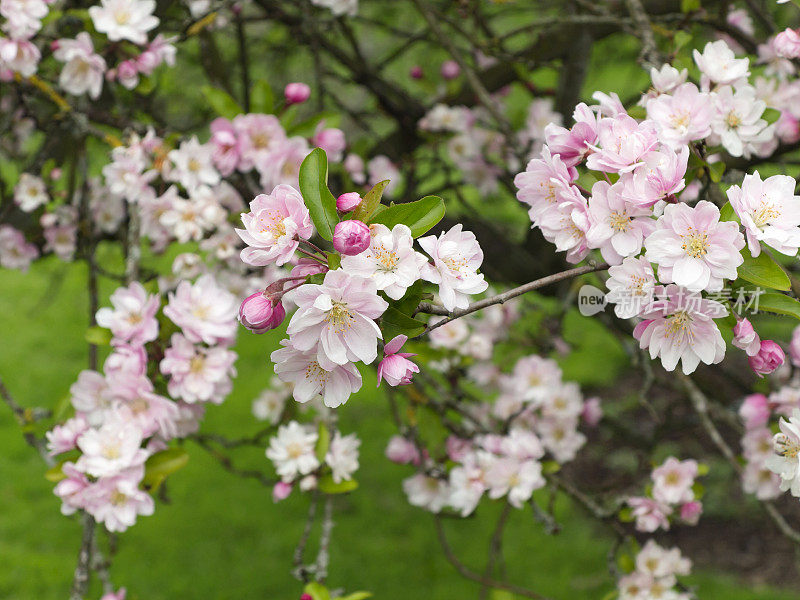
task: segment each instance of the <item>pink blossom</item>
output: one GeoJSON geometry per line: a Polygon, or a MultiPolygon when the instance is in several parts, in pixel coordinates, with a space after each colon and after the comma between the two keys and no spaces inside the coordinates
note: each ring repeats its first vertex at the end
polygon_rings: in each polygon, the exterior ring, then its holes
{"type": "Polygon", "coordinates": [[[683,83],[671,94],[664,94],[649,100],[646,105],[648,118],[653,120],[659,126],[659,140],[673,149],[677,150],[692,141],[702,139],[711,134],[711,122],[713,115],[713,108],[709,94],[701,92],[693,83],[683,83]]]}
{"type": "Polygon", "coordinates": [[[115,592],[109,592],[103,595],[99,600],[125,600],[127,592],[126,593],[126,588],[121,588],[115,592]]]}
{"type": "Polygon", "coordinates": [[[70,94],[77,95],[88,93],[91,99],[95,99],[99,97],[107,64],[101,55],[95,53],[91,38],[87,32],[80,32],[74,40],[66,39],[60,39],[53,56],[58,60],[65,63],[59,77],[59,85],[70,94]]]}
{"type": "Polygon", "coordinates": [[[45,205],[49,202],[49,198],[46,185],[40,177],[27,173],[22,173],[17,183],[14,187],[14,200],[21,210],[25,212],[32,212],[41,206],[45,205]]]}
{"type": "Polygon", "coordinates": [[[680,519],[689,525],[696,525],[698,522],[703,510],[703,504],[699,501],[693,501],[683,504],[680,508],[680,519]]]}
{"type": "Polygon", "coordinates": [[[133,89],[139,84],[139,74],[137,64],[134,60],[129,59],[118,63],[116,71],[116,79],[127,89],[133,89]]]}
{"type": "Polygon", "coordinates": [[[739,319],[733,329],[734,337],[731,344],[745,351],[748,356],[753,356],[759,353],[762,341],[747,318],[742,318],[740,321],[739,319]]]}
{"type": "Polygon", "coordinates": [[[85,491],[91,483],[84,473],[77,468],[73,462],[67,462],[62,465],[62,472],[66,477],[58,482],[54,489],[54,494],[60,498],[62,502],[61,511],[63,515],[70,515],[75,513],[78,509],[83,509],[86,505],[85,491]]]}
{"type": "Polygon", "coordinates": [[[723,39],[706,44],[702,53],[695,49],[693,55],[696,63],[706,80],[721,85],[730,85],[736,83],[750,75],[748,58],[736,59],[734,53],[723,39]]]}
{"type": "Polygon", "coordinates": [[[294,384],[292,392],[295,401],[306,403],[321,394],[325,405],[331,408],[335,408],[345,403],[351,395],[361,388],[362,380],[360,373],[352,363],[341,365],[332,364],[328,361],[323,361],[327,368],[323,368],[317,358],[317,350],[301,351],[291,346],[286,339],[281,342],[283,347],[271,354],[270,359],[274,364],[275,373],[281,381],[294,384]]]}
{"type": "Polygon", "coordinates": [[[632,175],[624,175],[621,180],[622,186],[622,195],[626,201],[634,205],[645,207],[651,207],[660,201],[673,199],[685,186],[684,176],[686,172],[689,152],[687,146],[682,146],[678,153],[664,147],[659,151],[650,152],[646,157],[644,163],[635,170],[632,175]]]}
{"type": "Polygon", "coordinates": [[[574,109],[573,116],[575,123],[572,128],[568,130],[554,123],[546,126],[544,131],[546,143],[551,153],[559,156],[561,160],[568,167],[573,167],[583,161],[583,159],[593,151],[593,147],[598,141],[598,117],[585,103],[581,103],[574,109]]]}
{"type": "Polygon", "coordinates": [[[572,197],[566,197],[558,204],[549,210],[545,210],[540,217],[538,225],[541,229],[544,237],[556,246],[556,251],[567,251],[566,260],[571,263],[578,263],[588,254],[589,244],[586,236],[591,226],[587,203],[576,187],[570,187],[566,192],[572,197]]]}
{"type": "Polygon", "coordinates": [[[205,348],[195,345],[183,335],[177,333],[172,335],[169,346],[165,351],[160,367],[161,372],[170,377],[168,387],[170,395],[190,403],[209,401],[218,404],[222,402],[232,388],[230,377],[236,373],[234,366],[237,354],[223,347],[205,348]]]}
{"type": "Polygon", "coordinates": [[[601,405],[601,401],[599,397],[592,397],[587,399],[584,403],[581,415],[582,420],[590,427],[596,427],[603,415],[603,411],[601,405]]]}
{"type": "Polygon", "coordinates": [[[378,387],[381,380],[385,379],[390,386],[405,385],[412,383],[413,374],[419,372],[419,367],[414,363],[408,359],[416,355],[414,354],[399,351],[408,339],[406,335],[398,335],[385,345],[384,350],[384,358],[379,364],[377,372],[378,387]]]}
{"type": "Polygon", "coordinates": [[[146,492],[138,488],[143,476],[143,467],[129,469],[115,476],[101,478],[84,491],[87,501],[86,510],[110,532],[120,532],[135,524],[137,515],[148,516],[153,514],[155,506],[152,497],[146,492]]]}
{"type": "Polygon", "coordinates": [[[800,33],[795,29],[787,28],[775,36],[773,44],[773,48],[778,56],[789,59],[800,58],[800,33]]]}
{"type": "Polygon", "coordinates": [[[375,283],[370,280],[350,275],[341,270],[327,272],[322,285],[306,284],[295,290],[293,298],[299,308],[292,318],[287,329],[292,344],[297,350],[305,352],[317,349],[317,361],[325,370],[359,360],[369,365],[377,358],[377,338],[381,338],[381,332],[374,320],[381,316],[389,304],[378,296],[375,283]]]}
{"type": "Polygon", "coordinates": [[[763,340],[757,354],[748,357],[748,361],[752,370],[761,377],[774,371],[784,363],[785,357],[783,350],[777,343],[771,340],[763,340]]]}
{"type": "Polygon", "coordinates": [[[784,175],[774,175],[762,181],[757,170],[752,175],[746,174],[741,187],[733,185],[727,191],[728,197],[745,230],[749,249],[753,256],[759,256],[761,251],[761,241],[779,252],[792,256],[796,255],[800,244],[800,197],[794,194],[796,182],[792,177],[784,175]]]}
{"type": "Polygon", "coordinates": [[[318,128],[312,139],[312,143],[326,152],[329,161],[338,162],[342,159],[343,152],[346,146],[346,141],[344,132],[340,129],[336,128],[324,128],[318,127],[318,128]]]}
{"type": "Polygon", "coordinates": [[[765,426],[768,422],[771,413],[768,400],[763,394],[757,393],[746,396],[742,405],[739,409],[738,414],[744,422],[746,430],[751,430],[765,426]]]}
{"type": "Polygon", "coordinates": [[[118,413],[112,415],[99,429],[89,429],[78,438],[77,444],[83,454],[76,463],[78,468],[89,475],[102,478],[118,474],[131,467],[142,465],[147,457],[147,453],[140,448],[143,440],[143,432],[136,424],[127,421],[118,413]]]}
{"type": "Polygon", "coordinates": [[[285,85],[284,94],[287,104],[300,104],[306,101],[310,97],[311,91],[310,87],[306,84],[301,82],[296,82],[285,85]]]}
{"type": "Polygon", "coordinates": [[[789,349],[791,360],[793,365],[800,367],[800,325],[793,330],[792,337],[790,344],[789,349]]]}
{"type": "Polygon", "coordinates": [[[215,167],[213,159],[214,147],[209,144],[200,144],[196,136],[192,136],[190,139],[182,141],[177,149],[169,151],[168,155],[173,167],[168,176],[169,181],[177,181],[189,192],[202,185],[214,186],[220,183],[220,174],[215,167]]]}
{"type": "Polygon", "coordinates": [[[366,180],[365,167],[363,159],[357,155],[352,153],[347,155],[343,163],[343,166],[345,170],[350,176],[353,182],[358,185],[364,184],[366,180]]]}
{"type": "Polygon", "coordinates": [[[674,457],[668,457],[663,464],[653,470],[651,476],[654,483],[653,488],[653,496],[655,500],[668,505],[681,504],[692,501],[695,497],[692,488],[695,479],[698,475],[698,463],[692,459],[680,461],[674,457]]]}
{"type": "Polygon", "coordinates": [[[241,159],[238,169],[244,172],[251,170],[257,165],[263,164],[268,158],[270,152],[286,139],[286,134],[279,120],[273,115],[253,114],[237,115],[233,120],[233,126],[239,137],[239,142],[241,150],[241,159]]]}
{"type": "Polygon", "coordinates": [[[399,435],[395,435],[390,439],[385,452],[386,457],[391,461],[398,464],[419,464],[421,457],[420,451],[413,442],[399,435]]]}
{"type": "Polygon", "coordinates": [[[654,228],[650,210],[644,206],[629,203],[623,198],[621,186],[613,186],[604,181],[598,181],[593,185],[588,203],[588,211],[590,227],[585,237],[591,248],[599,248],[604,259],[612,265],[620,264],[625,257],[639,253],[644,239],[654,228]]]}
{"type": "Polygon", "coordinates": [[[69,419],[62,424],[54,426],[52,430],[46,433],[47,445],[49,453],[52,456],[67,452],[77,447],[77,440],[83,433],[87,431],[90,425],[82,415],[79,414],[74,417],[69,419]]]}
{"type": "Polygon", "coordinates": [[[450,80],[457,78],[460,74],[461,69],[458,63],[453,60],[447,60],[441,64],[440,72],[443,79],[450,80]]]}
{"type": "Polygon", "coordinates": [[[650,72],[651,80],[656,91],[662,94],[667,94],[672,92],[681,85],[686,82],[688,75],[688,69],[683,69],[680,71],[671,65],[665,64],[659,69],[651,67],[650,72]]]}
{"type": "Polygon", "coordinates": [[[650,261],[643,257],[628,257],[619,265],[612,266],[609,270],[609,277],[606,282],[609,291],[606,296],[607,301],[615,304],[614,311],[619,318],[630,318],[638,315],[652,302],[656,281],[650,261]]]}
{"type": "Polygon", "coordinates": [[[220,174],[226,177],[230,175],[238,166],[241,155],[241,150],[240,141],[236,131],[232,123],[227,119],[220,117],[211,122],[210,126],[211,136],[209,142],[213,149],[212,156],[214,163],[220,174]]]}
{"type": "Polygon", "coordinates": [[[246,328],[255,333],[260,334],[278,327],[282,323],[285,316],[285,310],[279,300],[276,301],[266,295],[262,292],[257,292],[243,300],[239,310],[239,320],[246,328]]]}
{"type": "Polygon", "coordinates": [[[77,226],[73,224],[63,224],[46,227],[43,232],[46,241],[44,251],[51,251],[62,260],[67,261],[71,261],[75,252],[77,240],[77,226]]]}
{"type": "Polygon", "coordinates": [[[182,281],[174,293],[170,293],[168,305],[164,309],[163,313],[182,329],[183,333],[189,341],[197,343],[202,341],[208,344],[229,344],[236,335],[237,298],[217,284],[212,275],[203,275],[193,284],[187,281],[182,281]]]}
{"type": "Polygon", "coordinates": [[[336,202],[337,210],[343,213],[349,212],[354,210],[361,204],[362,200],[361,196],[356,192],[350,192],[339,195],[336,202]]]}
{"type": "Polygon", "coordinates": [[[277,503],[287,498],[291,493],[292,489],[292,485],[283,481],[279,481],[274,485],[272,493],[273,502],[277,503]]]}
{"type": "Polygon", "coordinates": [[[642,349],[648,349],[652,359],[659,355],[666,371],[673,371],[680,360],[684,374],[691,374],[700,362],[707,364],[717,364],[724,358],[725,343],[713,319],[727,316],[727,310],[723,305],[715,301],[701,298],[698,294],[691,294],[685,289],[675,285],[668,285],[659,295],[659,299],[642,315],[645,320],[639,323],[635,328],[633,334],[639,342],[642,349]]]}
{"type": "Polygon", "coordinates": [[[150,296],[139,282],[133,282],[126,288],[119,288],[112,294],[110,299],[114,309],[104,307],[98,310],[96,317],[98,325],[110,329],[116,341],[139,345],[156,339],[158,332],[158,323],[155,316],[158,311],[160,303],[157,295],[150,296]]]}
{"type": "Polygon", "coordinates": [[[152,14],[155,10],[156,4],[155,0],[101,0],[100,5],[89,7],[89,14],[96,30],[101,33],[105,33],[110,41],[128,40],[136,44],[143,45],[147,43],[147,32],[155,28],[159,23],[159,19],[152,14]]]}
{"type": "Polygon", "coordinates": [[[433,259],[433,265],[427,264],[422,271],[422,278],[439,286],[439,296],[445,308],[449,311],[459,308],[466,308],[469,304],[469,295],[479,294],[487,289],[488,285],[483,276],[476,272],[483,260],[483,253],[473,233],[463,231],[460,223],[438,236],[429,236],[418,239],[419,244],[433,259]]]}
{"type": "Polygon", "coordinates": [[[621,173],[633,170],[643,159],[647,153],[654,149],[658,141],[656,124],[652,121],[644,121],[640,123],[625,113],[621,113],[613,118],[602,118],[599,123],[597,145],[591,147],[596,151],[587,158],[587,167],[594,170],[616,173],[621,173]]]}
{"type": "Polygon", "coordinates": [[[755,153],[759,144],[763,144],[771,140],[773,136],[774,127],[768,126],[767,121],[762,118],[766,105],[765,101],[757,99],[754,88],[750,86],[741,86],[736,89],[735,94],[732,87],[724,87],[716,92],[712,98],[715,110],[711,125],[713,135],[709,137],[709,144],[722,144],[726,151],[733,156],[743,156],[747,157],[755,153]]]}
{"type": "Polygon", "coordinates": [[[577,170],[566,166],[559,155],[552,155],[548,146],[542,149],[541,159],[532,159],[528,164],[525,171],[516,175],[514,182],[518,189],[517,198],[530,206],[529,217],[534,225],[538,225],[544,213],[550,209],[556,210],[559,204],[574,197],[571,184],[577,177],[577,170]]]}
{"type": "Polygon", "coordinates": [[[26,240],[24,234],[10,225],[4,224],[0,226],[0,267],[11,269],[18,269],[22,271],[27,271],[32,261],[39,257],[39,251],[37,247],[26,240]]]}
{"type": "Polygon", "coordinates": [[[271,189],[281,184],[285,184],[297,187],[299,183],[299,170],[303,161],[311,150],[305,138],[296,136],[278,141],[263,161],[255,165],[260,175],[260,183],[263,189],[271,189]]]}
{"type": "Polygon", "coordinates": [[[669,530],[669,522],[668,517],[672,510],[667,506],[655,500],[644,497],[632,497],[627,499],[627,504],[631,507],[635,522],[636,530],[644,532],[653,532],[661,528],[665,530],[669,530]]]}
{"type": "Polygon", "coordinates": [[[41,53],[37,46],[29,40],[25,39],[13,39],[0,37],[0,66],[18,73],[23,77],[30,77],[36,73],[41,56],[41,53]]]}
{"type": "Polygon", "coordinates": [[[744,238],[735,222],[719,222],[720,210],[709,201],[699,201],[694,208],[684,204],[668,205],[656,223],[656,230],[645,239],[646,258],[658,265],[658,277],[663,282],[673,282],[692,291],[717,291],[722,289],[724,279],[737,279],[737,269],[744,259],[739,252],[745,245],[744,238]]]}
{"type": "Polygon", "coordinates": [[[370,229],[366,224],[358,220],[347,220],[339,222],[335,225],[333,237],[333,244],[336,251],[345,256],[354,256],[360,254],[369,248],[371,240],[370,229]]]}

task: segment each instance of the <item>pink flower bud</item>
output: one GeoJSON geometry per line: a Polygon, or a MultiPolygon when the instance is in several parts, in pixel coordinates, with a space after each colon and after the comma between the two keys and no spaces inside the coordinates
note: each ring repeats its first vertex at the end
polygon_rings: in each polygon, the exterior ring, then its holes
{"type": "Polygon", "coordinates": [[[50,174],[50,178],[55,181],[56,180],[60,179],[63,173],[62,169],[57,167],[51,170],[50,174]]]}
{"type": "Polygon", "coordinates": [[[282,481],[275,484],[273,488],[272,494],[273,500],[276,503],[285,499],[289,496],[292,490],[291,484],[282,481]]]}
{"type": "Polygon", "coordinates": [[[285,310],[279,300],[275,302],[260,291],[248,297],[242,302],[239,312],[239,319],[243,326],[255,333],[260,334],[275,328],[279,326],[285,317],[285,310]]]}
{"type": "Polygon", "coordinates": [[[774,371],[784,363],[785,357],[784,353],[780,346],[775,342],[771,340],[766,340],[761,343],[760,348],[757,354],[748,358],[749,363],[754,372],[761,377],[774,371]]]}
{"type": "Polygon", "coordinates": [[[600,403],[600,399],[597,397],[593,397],[586,400],[583,407],[581,415],[582,419],[589,427],[596,427],[603,415],[603,412],[600,403]]]}
{"type": "Polygon", "coordinates": [[[310,594],[306,593],[303,593],[300,598],[300,600],[313,600],[313,598],[310,594]]]}
{"type": "Polygon", "coordinates": [[[760,338],[753,328],[748,319],[744,318],[737,322],[733,330],[734,336],[731,344],[745,351],[748,356],[755,356],[759,351],[761,344],[760,338]]]}
{"type": "Polygon", "coordinates": [[[306,101],[310,97],[311,91],[309,86],[304,83],[296,82],[287,84],[284,91],[285,99],[288,104],[300,104],[306,101]]]}
{"type": "Polygon", "coordinates": [[[793,330],[792,339],[790,343],[789,351],[792,362],[795,366],[800,367],[800,325],[793,330]]]}
{"type": "Polygon", "coordinates": [[[412,442],[401,436],[395,435],[390,439],[385,452],[386,457],[391,461],[397,464],[419,464],[420,458],[420,452],[412,442]]]}
{"type": "Polygon", "coordinates": [[[152,73],[159,64],[160,60],[158,54],[151,50],[146,50],[139,55],[136,59],[136,66],[139,72],[148,75],[152,73]]]}
{"type": "Polygon", "coordinates": [[[421,66],[417,65],[416,65],[411,68],[410,73],[411,78],[414,79],[418,80],[423,78],[424,74],[421,66]]]}
{"type": "Polygon", "coordinates": [[[457,78],[460,74],[460,67],[456,61],[449,60],[442,63],[440,72],[442,77],[447,80],[451,80],[457,78]]]}
{"type": "Polygon", "coordinates": [[[59,41],[57,40],[53,40],[50,44],[50,50],[54,52],[59,49],[60,45],[59,41]]]}
{"type": "Polygon", "coordinates": [[[333,238],[333,244],[336,251],[344,255],[351,256],[357,255],[364,251],[369,247],[371,239],[369,227],[363,222],[356,220],[347,220],[338,223],[335,227],[333,238]]]}
{"type": "Polygon", "coordinates": [[[767,397],[762,394],[757,393],[748,395],[739,409],[739,416],[744,421],[745,427],[748,430],[764,426],[768,422],[770,415],[769,403],[767,397]]]}
{"type": "Polygon", "coordinates": [[[328,268],[319,262],[310,258],[300,258],[292,269],[290,274],[292,278],[299,277],[303,277],[327,272],[328,268]]]}
{"type": "Polygon", "coordinates": [[[791,59],[800,57],[800,35],[798,31],[789,28],[777,34],[773,43],[773,48],[778,55],[784,58],[791,59]]]}
{"type": "Polygon", "coordinates": [[[696,525],[702,513],[702,503],[698,501],[692,501],[682,505],[680,511],[680,518],[686,523],[690,525],[696,525]]]}
{"type": "Polygon", "coordinates": [[[451,435],[446,439],[446,452],[448,457],[455,462],[461,462],[467,454],[472,448],[472,441],[451,435]]]}
{"type": "Polygon", "coordinates": [[[138,71],[136,64],[133,60],[127,60],[120,62],[117,68],[116,75],[117,80],[125,87],[128,89],[132,89],[138,85],[139,78],[138,71]]]}
{"type": "Polygon", "coordinates": [[[337,209],[341,212],[348,212],[356,209],[361,204],[362,200],[361,196],[356,192],[349,192],[343,194],[338,197],[336,203],[337,209]]]}
{"type": "Polygon", "coordinates": [[[384,358],[379,364],[377,371],[378,387],[380,384],[381,380],[385,380],[390,386],[407,385],[411,383],[414,374],[419,372],[419,367],[414,363],[408,359],[416,355],[399,351],[407,340],[407,336],[403,335],[398,335],[384,347],[384,358]]]}

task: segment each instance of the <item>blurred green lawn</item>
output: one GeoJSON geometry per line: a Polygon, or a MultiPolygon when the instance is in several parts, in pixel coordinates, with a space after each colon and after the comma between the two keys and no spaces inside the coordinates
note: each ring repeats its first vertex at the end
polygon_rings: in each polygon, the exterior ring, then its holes
{"type": "MultiPolygon", "coordinates": [[[[153,600],[181,598],[227,599],[232,598],[298,599],[301,587],[290,575],[292,554],[305,519],[306,499],[296,494],[275,506],[267,488],[227,473],[201,448],[189,443],[190,463],[168,481],[171,505],[158,501],[156,512],[120,536],[119,550],[112,572],[115,583],[129,587],[130,597],[153,600]]],[[[459,577],[441,555],[429,515],[406,504],[399,482],[408,472],[382,458],[386,441],[393,432],[386,404],[375,390],[373,377],[367,377],[363,389],[340,411],[342,431],[357,431],[362,439],[360,489],[337,500],[329,585],[353,591],[365,588],[384,600],[478,598],[478,586],[459,577]]],[[[27,406],[54,407],[86,363],[84,335],[86,320],[85,268],[48,259],[35,266],[28,275],[0,270],[0,374],[18,401],[27,406]]],[[[0,565],[0,598],[11,600],[45,600],[66,598],[79,542],[78,520],[62,516],[40,458],[25,444],[10,411],[0,405],[0,565]]],[[[514,511],[506,534],[506,556],[509,579],[561,600],[599,600],[614,586],[606,573],[607,538],[565,505],[561,510],[562,533],[548,538],[529,511],[514,511]]],[[[210,408],[202,430],[236,436],[251,434],[260,426],[250,414],[250,401],[267,383],[271,372],[266,357],[276,339],[242,333],[238,347],[240,376],[232,395],[222,406],[210,408]]],[[[475,518],[447,524],[452,544],[467,565],[481,569],[497,506],[484,503],[475,518]]],[[[701,598],[733,600],[788,600],[798,595],[767,590],[745,591],[734,578],[703,575],[695,576],[701,598]]],[[[270,469],[260,449],[238,459],[247,465],[270,469]]],[[[105,299],[111,288],[105,284],[102,291],[105,299]]]]}

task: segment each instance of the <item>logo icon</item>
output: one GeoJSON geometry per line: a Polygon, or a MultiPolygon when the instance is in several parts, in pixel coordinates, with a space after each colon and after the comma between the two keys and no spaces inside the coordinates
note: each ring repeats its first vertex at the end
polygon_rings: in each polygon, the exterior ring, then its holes
{"type": "Polygon", "coordinates": [[[580,288],[578,296],[578,308],[580,313],[584,316],[592,316],[603,311],[606,305],[606,300],[605,293],[601,290],[594,286],[586,284],[580,288]]]}

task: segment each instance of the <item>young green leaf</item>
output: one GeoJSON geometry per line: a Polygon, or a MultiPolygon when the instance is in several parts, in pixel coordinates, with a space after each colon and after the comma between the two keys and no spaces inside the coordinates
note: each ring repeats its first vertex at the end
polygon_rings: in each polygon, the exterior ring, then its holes
{"type": "Polygon", "coordinates": [[[201,88],[202,94],[217,114],[228,119],[231,119],[244,111],[235,100],[228,93],[223,90],[208,85],[201,88]]]}
{"type": "Polygon", "coordinates": [[[373,214],[370,222],[384,224],[390,229],[401,223],[406,225],[410,228],[413,237],[419,237],[436,225],[443,217],[445,213],[445,206],[443,200],[437,196],[427,196],[419,200],[408,203],[393,205],[378,213],[373,214]]]}
{"type": "Polygon", "coordinates": [[[324,462],[327,453],[330,445],[330,434],[328,429],[323,422],[320,422],[318,426],[318,438],[315,447],[315,454],[320,463],[324,462]]]}
{"type": "Polygon", "coordinates": [[[309,595],[314,600],[330,600],[330,593],[325,586],[317,582],[312,582],[307,584],[304,588],[304,593],[309,595]]]}
{"type": "Polygon", "coordinates": [[[171,448],[154,454],[148,458],[145,464],[145,472],[143,483],[150,489],[157,489],[169,475],[179,470],[187,464],[189,456],[185,449],[181,448],[171,448]]]}
{"type": "Polygon", "coordinates": [[[735,211],[730,202],[726,202],[724,206],[720,210],[720,221],[731,221],[740,222],[738,217],[735,212],[735,211]]]}
{"type": "Polygon", "coordinates": [[[85,334],[85,340],[90,344],[97,346],[104,346],[109,345],[112,338],[111,330],[98,326],[93,326],[88,329],[85,334]]]}
{"type": "Polygon", "coordinates": [[[333,231],[338,219],[335,200],[327,185],[328,168],[327,157],[323,149],[316,148],[304,159],[299,172],[299,183],[301,192],[313,222],[320,236],[329,241],[333,239],[333,231]]]}
{"type": "Polygon", "coordinates": [[[764,311],[791,316],[800,320],[800,302],[792,297],[783,294],[773,293],[765,293],[758,297],[758,311],[764,311]]]}
{"type": "Polygon", "coordinates": [[[328,494],[343,494],[354,490],[358,488],[358,483],[354,480],[344,480],[338,483],[334,482],[332,475],[327,474],[320,477],[318,484],[318,487],[321,492],[328,494]]]}
{"type": "Polygon", "coordinates": [[[361,203],[353,212],[352,219],[359,220],[366,223],[373,214],[380,203],[385,189],[391,181],[385,180],[378,183],[368,192],[364,196],[361,203]]]}
{"type": "Polygon", "coordinates": [[[738,269],[738,276],[743,279],[758,286],[785,291],[787,291],[791,288],[790,281],[784,270],[763,251],[758,257],[753,258],[746,246],[742,251],[744,262],[738,269]]]}

